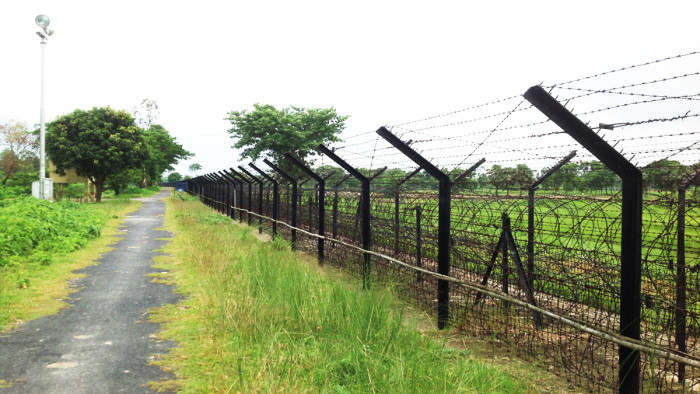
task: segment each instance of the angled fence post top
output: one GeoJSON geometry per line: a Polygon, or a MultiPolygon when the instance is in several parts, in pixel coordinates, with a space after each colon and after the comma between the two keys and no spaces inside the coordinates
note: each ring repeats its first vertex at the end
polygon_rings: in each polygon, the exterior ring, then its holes
{"type": "Polygon", "coordinates": [[[405,155],[412,160],[432,176],[436,178],[441,182],[445,182],[450,183],[449,177],[442,171],[425,158],[424,158],[409,146],[384,127],[380,127],[377,131],[377,133],[405,155]]]}
{"type": "Polygon", "coordinates": [[[397,183],[395,187],[398,188],[402,185],[408,181],[414,176],[419,173],[422,169],[421,167],[418,167],[410,173],[408,174],[397,183]]]}
{"type": "Polygon", "coordinates": [[[385,166],[385,167],[378,169],[374,174],[369,177],[370,182],[371,181],[375,179],[381,175],[387,170],[388,170],[388,166],[385,166]]]}
{"type": "Polygon", "coordinates": [[[317,182],[324,182],[324,179],[306,166],[304,163],[289,152],[288,152],[283,155],[305,173],[312,178],[317,182]]]}
{"type": "Polygon", "coordinates": [[[548,179],[548,178],[576,156],[577,152],[574,150],[567,155],[563,158],[551,168],[543,175],[529,186],[530,189],[535,189],[542,183],[548,179]]]}
{"type": "Polygon", "coordinates": [[[333,186],[336,188],[337,188],[343,183],[347,181],[348,179],[352,177],[352,174],[347,174],[338,182],[333,186]]]}
{"type": "Polygon", "coordinates": [[[230,168],[229,171],[236,177],[241,181],[245,183],[250,184],[251,182],[251,180],[247,178],[242,174],[234,169],[235,168],[230,168]]]}
{"type": "Polygon", "coordinates": [[[700,167],[696,169],[695,169],[694,173],[693,173],[687,177],[680,183],[679,188],[685,190],[686,190],[694,183],[699,179],[700,179],[700,167]]]}
{"type": "Polygon", "coordinates": [[[362,174],[357,170],[335,154],[335,153],[322,144],[317,147],[322,153],[326,155],[339,165],[346,171],[353,176],[362,182],[370,181],[369,179],[362,174]]]}
{"type": "Polygon", "coordinates": [[[480,166],[487,161],[484,157],[468,169],[464,172],[456,177],[451,183],[452,187],[463,179],[469,176],[480,166]]]}
{"type": "Polygon", "coordinates": [[[231,183],[236,184],[240,183],[240,181],[235,178],[228,170],[222,170],[222,171],[224,175],[231,183]]]}
{"type": "Polygon", "coordinates": [[[227,174],[223,171],[219,171],[218,174],[219,177],[224,183],[229,184],[232,182],[227,178],[227,174]]]}
{"type": "Polygon", "coordinates": [[[324,181],[328,179],[333,176],[336,172],[337,171],[331,171],[331,172],[322,177],[324,181]]]}
{"type": "Polygon", "coordinates": [[[262,183],[262,180],[258,178],[251,173],[242,166],[239,165],[238,168],[250,178],[251,178],[253,182],[260,183],[262,183]]]}
{"type": "Polygon", "coordinates": [[[623,179],[636,178],[641,180],[642,176],[640,171],[621,154],[606,142],[584,123],[570,112],[540,86],[536,85],[529,88],[523,96],[528,101],[562,129],[566,131],[578,142],[584,146],[611,170],[623,179]]]}
{"type": "Polygon", "coordinates": [[[277,182],[276,180],[267,174],[259,168],[257,166],[256,167],[252,161],[249,165],[252,168],[257,172],[264,178],[270,182],[274,184],[278,183],[277,182]]]}
{"type": "Polygon", "coordinates": [[[296,184],[298,180],[288,174],[280,168],[273,163],[267,159],[263,159],[263,162],[266,164],[278,173],[288,181],[291,183],[296,184]]]}

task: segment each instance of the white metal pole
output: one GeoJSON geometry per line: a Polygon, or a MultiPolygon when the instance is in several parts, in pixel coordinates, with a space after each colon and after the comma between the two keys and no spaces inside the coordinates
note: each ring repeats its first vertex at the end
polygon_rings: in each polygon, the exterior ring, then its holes
{"type": "Polygon", "coordinates": [[[39,198],[44,200],[45,165],[45,107],[44,103],[45,99],[45,53],[46,39],[42,36],[41,45],[41,92],[40,115],[40,151],[39,174],[39,198]]]}

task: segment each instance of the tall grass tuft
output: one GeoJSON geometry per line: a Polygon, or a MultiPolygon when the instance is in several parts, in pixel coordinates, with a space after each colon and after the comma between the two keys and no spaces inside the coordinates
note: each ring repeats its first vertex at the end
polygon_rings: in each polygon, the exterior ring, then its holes
{"type": "Polygon", "coordinates": [[[166,217],[167,228],[178,235],[166,249],[173,257],[161,257],[158,266],[171,269],[172,278],[188,298],[177,305],[163,307],[154,312],[153,320],[165,323],[160,336],[177,341],[178,347],[157,364],[176,373],[176,381],[153,383],[152,388],[165,390],[176,388],[189,392],[257,392],[262,391],[371,392],[519,392],[537,391],[525,381],[513,377],[499,367],[481,361],[466,351],[450,349],[406,325],[405,310],[389,290],[364,291],[356,284],[349,284],[322,270],[302,255],[293,253],[282,242],[263,243],[247,229],[227,221],[212,220],[212,212],[197,202],[171,200],[166,217]]]}

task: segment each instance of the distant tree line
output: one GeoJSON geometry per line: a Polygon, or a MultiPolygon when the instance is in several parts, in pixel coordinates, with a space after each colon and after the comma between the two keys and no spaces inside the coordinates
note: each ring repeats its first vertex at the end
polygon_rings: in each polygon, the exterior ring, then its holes
{"type": "MultiPolygon", "coordinates": [[[[598,161],[569,162],[553,173],[539,187],[544,189],[562,192],[597,193],[610,193],[620,189],[621,183],[619,177],[598,161]]],[[[454,192],[463,192],[483,190],[493,191],[497,195],[522,194],[534,181],[550,170],[546,168],[537,173],[524,164],[519,164],[514,167],[495,165],[488,169],[464,178],[453,187],[454,192]]],[[[696,168],[700,167],[700,162],[692,166],[684,165],[677,161],[664,159],[650,163],[641,169],[644,179],[645,191],[675,192],[683,179],[696,168]]],[[[401,186],[408,190],[437,190],[437,182],[433,178],[421,170],[401,186]]],[[[391,187],[407,176],[410,172],[395,168],[384,171],[374,183],[379,188],[391,187]]],[[[342,168],[331,165],[316,166],[316,172],[324,176],[332,174],[326,181],[327,187],[332,187],[343,179],[346,174],[342,168]]],[[[340,189],[352,189],[361,187],[359,181],[351,177],[340,185],[340,189]]],[[[455,179],[466,170],[458,168],[451,172],[451,178],[455,179]]],[[[378,171],[361,168],[360,172],[367,176],[371,176],[378,171]]],[[[443,169],[444,173],[449,173],[448,169],[443,169]]]]}

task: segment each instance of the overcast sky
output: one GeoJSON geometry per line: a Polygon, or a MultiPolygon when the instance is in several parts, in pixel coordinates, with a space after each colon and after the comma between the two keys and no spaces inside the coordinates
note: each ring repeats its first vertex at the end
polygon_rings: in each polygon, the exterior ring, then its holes
{"type": "Polygon", "coordinates": [[[700,49],[700,0],[674,1],[430,1],[173,1],[150,0],[90,1],[22,1],[0,0],[0,121],[13,119],[37,125],[39,121],[40,85],[40,41],[34,19],[37,14],[47,14],[55,31],[46,48],[46,121],[78,109],[106,106],[130,111],[145,98],[156,100],[161,110],[160,122],[195,158],[176,167],[184,175],[190,163],[199,162],[206,173],[229,167],[238,160],[228,133],[227,111],[251,108],[254,103],[268,103],[276,106],[335,107],[340,115],[349,115],[346,136],[376,130],[379,126],[405,122],[524,92],[529,86],[544,82],[554,83],[700,49]]]}

